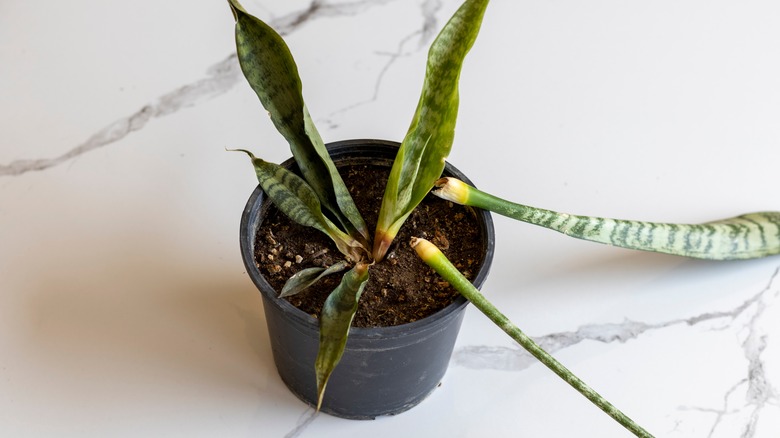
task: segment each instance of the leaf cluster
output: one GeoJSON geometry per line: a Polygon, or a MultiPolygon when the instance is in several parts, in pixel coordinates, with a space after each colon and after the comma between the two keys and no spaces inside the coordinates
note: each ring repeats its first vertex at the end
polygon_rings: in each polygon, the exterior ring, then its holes
{"type": "Polygon", "coordinates": [[[260,185],[276,207],[294,221],[326,233],[345,257],[345,261],[328,268],[314,268],[302,271],[289,279],[282,292],[283,297],[298,293],[324,276],[334,274],[352,266],[344,275],[341,283],[330,295],[324,304],[320,317],[320,345],[315,367],[320,405],[329,376],[342,356],[351,323],[357,308],[357,302],[368,279],[370,265],[382,260],[402,225],[440,177],[452,145],[458,108],[458,82],[463,61],[476,38],[489,0],[466,0],[444,27],[429,49],[425,78],[417,109],[392,167],[381,206],[376,230],[371,235],[328,152],[304,103],[301,80],[294,60],[283,38],[262,20],[250,14],[235,0],[228,0],[236,22],[235,33],[238,58],[245,77],[267,111],[272,122],[288,143],[301,172],[300,176],[276,164],[267,162],[242,149],[251,159],[260,185]]]}
{"type": "MultiPolygon", "coordinates": [[[[283,39],[267,24],[245,11],[237,0],[228,0],[236,22],[235,32],[238,58],[243,72],[280,134],[285,138],[300,169],[300,176],[278,165],[264,161],[243,149],[252,161],[260,185],[277,208],[295,222],[317,229],[330,237],[345,258],[331,267],[305,269],[289,279],[280,296],[294,295],[324,277],[345,271],[339,286],[326,299],[320,317],[320,344],[315,366],[319,410],[328,379],[341,358],[360,297],[370,274],[370,266],[382,260],[405,220],[435,185],[434,194],[454,202],[495,212],[518,220],[558,231],[568,236],[620,247],[714,260],[756,258],[780,253],[780,212],[753,213],[704,224],[669,224],[571,215],[510,202],[486,193],[451,178],[439,179],[452,146],[459,104],[458,83],[463,63],[477,36],[489,0],[465,0],[441,31],[429,49],[424,82],[416,110],[392,167],[373,234],[368,230],[324,144],[304,103],[301,82],[293,57],[283,39]]],[[[430,242],[418,240],[412,242],[419,256],[522,346],[614,419],[638,436],[650,435],[585,384],[527,337],[477,291],[430,242]]]]}

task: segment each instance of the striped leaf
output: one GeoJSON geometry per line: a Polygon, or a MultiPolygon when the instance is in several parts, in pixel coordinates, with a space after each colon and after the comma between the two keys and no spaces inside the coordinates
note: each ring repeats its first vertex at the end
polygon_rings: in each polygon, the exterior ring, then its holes
{"type": "Polygon", "coordinates": [[[324,277],[331,274],[343,271],[348,265],[346,261],[341,261],[327,268],[319,267],[314,267],[301,270],[289,278],[283,287],[279,297],[282,298],[296,295],[317,282],[324,277]]]}
{"type": "Polygon", "coordinates": [[[269,198],[278,209],[292,220],[299,224],[317,229],[328,235],[334,242],[339,250],[353,261],[362,260],[365,249],[361,243],[339,229],[322,213],[319,199],[308,183],[295,174],[281,166],[265,161],[254,156],[250,151],[238,150],[250,156],[260,185],[269,198]]]}
{"type": "Polygon", "coordinates": [[[452,145],[459,101],[458,82],[464,59],[477,37],[488,0],[466,0],[441,31],[429,49],[426,73],[422,93],[410,127],[403,141],[391,171],[381,207],[374,243],[373,255],[376,260],[381,260],[401,226],[411,212],[427,194],[441,174],[452,145]]]}
{"type": "Polygon", "coordinates": [[[318,392],[318,399],[317,410],[320,409],[327,383],[332,373],[342,356],[346,345],[349,330],[357,310],[357,304],[368,279],[368,264],[360,263],[345,274],[340,284],[329,296],[324,303],[320,318],[320,340],[319,349],[315,364],[315,370],[318,392]]]}
{"type": "Polygon", "coordinates": [[[453,178],[442,178],[433,193],[451,201],[488,210],[515,219],[557,231],[572,237],[624,248],[664,253],[694,258],[715,260],[748,259],[780,254],[780,212],[758,212],[702,224],[683,224],[661,223],[571,215],[510,202],[481,191],[453,178]]]}
{"type": "Polygon", "coordinates": [[[473,305],[533,356],[603,411],[638,437],[653,437],[649,433],[560,363],[514,324],[489,301],[482,294],[466,277],[461,274],[435,245],[425,239],[413,238],[411,244],[419,257],[473,304],[473,305]]]}
{"type": "Polygon", "coordinates": [[[702,224],[682,224],[660,223],[569,215],[538,209],[535,213],[523,215],[529,222],[546,227],[577,238],[624,248],[658,252],[695,258],[717,260],[758,258],[780,253],[780,212],[765,212],[753,213],[702,224]]]}
{"type": "Polygon", "coordinates": [[[238,59],[244,75],[264,106],[276,128],[287,141],[305,179],[317,195],[324,207],[334,215],[343,228],[352,236],[367,242],[369,237],[368,230],[345,185],[330,157],[305,105],[302,94],[302,85],[294,59],[282,37],[264,22],[246,12],[237,0],[228,0],[237,23],[235,30],[238,59]]]}

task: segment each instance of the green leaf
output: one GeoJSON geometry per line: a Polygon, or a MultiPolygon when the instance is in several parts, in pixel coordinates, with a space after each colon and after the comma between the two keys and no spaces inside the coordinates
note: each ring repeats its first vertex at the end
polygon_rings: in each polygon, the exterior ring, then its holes
{"type": "Polygon", "coordinates": [[[328,275],[342,271],[349,265],[346,261],[341,261],[327,268],[319,267],[306,268],[296,273],[286,281],[279,296],[281,298],[292,296],[297,294],[314,284],[322,278],[328,275]]]}
{"type": "Polygon", "coordinates": [[[254,156],[251,152],[239,149],[238,151],[243,152],[250,156],[260,185],[276,207],[292,220],[302,225],[312,227],[321,231],[329,236],[334,242],[340,251],[354,261],[362,260],[365,249],[361,243],[339,229],[322,213],[319,199],[307,182],[292,172],[279,165],[265,161],[254,156]]]}
{"type": "Polygon", "coordinates": [[[638,437],[652,437],[652,435],[603,397],[547,352],[513,323],[490,302],[483,295],[468,279],[461,274],[435,245],[425,239],[413,238],[411,244],[420,258],[440,275],[495,324],[538,360],[604,412],[638,437]]]}
{"type": "Polygon", "coordinates": [[[355,267],[346,273],[340,284],[329,296],[324,303],[320,319],[320,342],[319,349],[315,364],[315,369],[318,392],[318,399],[317,410],[320,409],[327,383],[332,373],[342,356],[346,345],[349,330],[357,310],[357,304],[368,279],[368,265],[364,263],[358,263],[355,267]]]}
{"type": "Polygon", "coordinates": [[[488,0],[467,0],[455,13],[439,34],[430,48],[422,93],[410,127],[394,162],[383,199],[375,236],[373,255],[376,260],[381,260],[404,221],[429,191],[440,176],[452,146],[459,102],[458,83],[464,59],[477,37],[488,0]]]}
{"type": "Polygon", "coordinates": [[[445,199],[462,204],[488,210],[521,221],[551,229],[572,237],[624,248],[656,252],[701,259],[720,260],[759,258],[780,253],[780,212],[765,212],[751,213],[702,224],[684,224],[662,223],[572,215],[511,202],[486,193],[453,178],[442,178],[433,193],[445,199]]]}
{"type": "Polygon", "coordinates": [[[304,178],[310,185],[319,198],[323,206],[334,215],[345,230],[354,237],[367,242],[369,238],[368,230],[329,154],[308,112],[303,99],[301,82],[296,65],[288,47],[280,35],[264,22],[246,12],[237,0],[228,0],[237,23],[235,29],[238,58],[245,77],[258,96],[276,128],[288,142],[304,178]]]}

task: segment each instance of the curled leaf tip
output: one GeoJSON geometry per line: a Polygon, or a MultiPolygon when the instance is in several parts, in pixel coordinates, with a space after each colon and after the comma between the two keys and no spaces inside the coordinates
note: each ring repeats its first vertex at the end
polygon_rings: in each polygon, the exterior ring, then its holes
{"type": "Polygon", "coordinates": [[[238,148],[236,149],[231,149],[226,147],[225,150],[228,152],[242,152],[248,155],[250,158],[255,159],[257,159],[256,158],[253,153],[245,149],[238,148]]]}
{"type": "Polygon", "coordinates": [[[234,20],[238,21],[238,11],[245,12],[243,8],[240,3],[236,0],[228,0],[228,3],[230,7],[232,13],[234,17],[234,20]]]}

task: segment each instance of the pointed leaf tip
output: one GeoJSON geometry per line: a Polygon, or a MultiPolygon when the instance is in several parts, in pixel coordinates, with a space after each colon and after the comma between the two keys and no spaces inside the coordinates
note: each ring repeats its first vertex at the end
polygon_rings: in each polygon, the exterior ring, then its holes
{"type": "Polygon", "coordinates": [[[228,152],[241,152],[247,154],[252,160],[256,159],[256,156],[251,152],[245,149],[238,148],[236,149],[232,149],[226,148],[224,149],[228,152]]]}
{"type": "Polygon", "coordinates": [[[258,180],[265,193],[278,209],[292,220],[302,225],[312,227],[325,233],[332,239],[341,252],[354,261],[360,261],[366,249],[359,242],[339,229],[321,212],[319,199],[316,194],[306,181],[289,170],[279,165],[254,158],[253,163],[258,180]]]}
{"type": "MultiPolygon", "coordinates": [[[[463,62],[477,37],[488,0],[471,0],[464,2],[442,29],[429,49],[423,88],[413,120],[394,161],[384,194],[377,224],[377,234],[381,233],[393,239],[403,223],[431,189],[434,183],[441,175],[453,143],[459,102],[458,82],[463,62]]],[[[384,243],[375,244],[374,256],[382,256],[381,246],[390,246],[384,243]]]]}
{"type": "Polygon", "coordinates": [[[359,263],[345,274],[340,284],[328,297],[323,306],[320,317],[320,341],[318,354],[315,363],[315,371],[318,395],[317,410],[321,407],[327,383],[334,369],[340,361],[345,349],[349,330],[357,310],[358,301],[368,280],[368,263],[359,263]]]}
{"type": "Polygon", "coordinates": [[[242,5],[236,0],[228,0],[228,3],[235,20],[237,21],[238,19],[238,12],[246,13],[246,12],[242,5]]]}
{"type": "Polygon", "coordinates": [[[273,124],[288,143],[305,180],[318,197],[323,208],[331,213],[337,225],[354,239],[366,242],[370,239],[367,227],[329,155],[304,102],[302,91],[302,84],[295,61],[284,39],[268,24],[245,11],[236,0],[228,0],[237,18],[235,35],[238,60],[245,77],[267,111],[273,124]]]}

